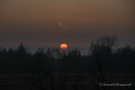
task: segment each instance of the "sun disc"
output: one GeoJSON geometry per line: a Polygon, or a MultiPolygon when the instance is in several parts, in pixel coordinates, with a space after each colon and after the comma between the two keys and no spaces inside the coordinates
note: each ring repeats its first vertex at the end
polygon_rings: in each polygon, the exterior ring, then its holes
{"type": "Polygon", "coordinates": [[[63,49],[67,49],[68,47],[69,46],[65,43],[61,43],[63,44],[60,44],[60,48],[63,49]]]}

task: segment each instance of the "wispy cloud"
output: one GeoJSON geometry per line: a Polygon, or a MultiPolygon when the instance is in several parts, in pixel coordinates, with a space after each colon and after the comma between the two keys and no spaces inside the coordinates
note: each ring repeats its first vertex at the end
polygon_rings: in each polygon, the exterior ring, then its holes
{"type": "Polygon", "coordinates": [[[65,25],[61,22],[57,22],[57,25],[62,28],[66,29],[69,28],[69,27],[65,25]]]}

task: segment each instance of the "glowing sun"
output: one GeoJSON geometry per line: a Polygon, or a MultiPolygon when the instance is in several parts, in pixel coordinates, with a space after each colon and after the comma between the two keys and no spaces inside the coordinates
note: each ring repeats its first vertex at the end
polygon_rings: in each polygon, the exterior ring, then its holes
{"type": "Polygon", "coordinates": [[[68,47],[68,45],[64,43],[62,43],[61,45],[60,43],[60,48],[63,49],[67,49],[68,47]]]}

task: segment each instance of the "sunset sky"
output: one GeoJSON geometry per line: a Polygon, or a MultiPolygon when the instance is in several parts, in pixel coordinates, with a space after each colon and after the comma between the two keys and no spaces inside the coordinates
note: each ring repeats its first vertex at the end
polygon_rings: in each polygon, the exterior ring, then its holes
{"type": "Polygon", "coordinates": [[[32,47],[48,47],[48,46],[52,47],[56,47],[61,43],[68,43],[70,47],[86,48],[89,47],[91,41],[92,41],[101,36],[106,35],[113,35],[117,36],[120,45],[124,45],[128,43],[128,44],[135,45],[135,17],[134,0],[0,0],[0,47],[14,47],[18,46],[20,42],[23,42],[25,46],[32,47]]]}

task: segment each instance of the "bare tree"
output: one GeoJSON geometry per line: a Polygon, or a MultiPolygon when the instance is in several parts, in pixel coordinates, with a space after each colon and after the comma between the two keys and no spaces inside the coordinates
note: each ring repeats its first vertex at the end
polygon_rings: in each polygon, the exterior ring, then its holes
{"type": "Polygon", "coordinates": [[[90,51],[93,58],[95,62],[97,69],[97,73],[100,80],[100,82],[105,82],[105,78],[104,73],[107,68],[108,70],[108,67],[107,67],[110,63],[110,59],[112,58],[110,58],[112,54],[112,48],[116,43],[116,37],[114,36],[104,36],[98,39],[94,42],[91,43],[90,51]]]}

